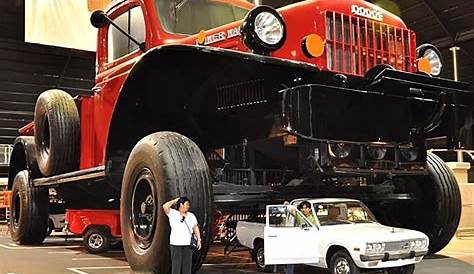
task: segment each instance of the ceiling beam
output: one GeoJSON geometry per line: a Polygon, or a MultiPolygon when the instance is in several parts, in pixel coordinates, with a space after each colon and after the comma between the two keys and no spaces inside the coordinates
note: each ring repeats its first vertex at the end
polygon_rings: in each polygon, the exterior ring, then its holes
{"type": "Polygon", "coordinates": [[[444,17],[441,13],[433,4],[431,0],[422,0],[423,3],[439,24],[447,35],[448,35],[451,41],[449,41],[453,44],[456,42],[457,38],[457,31],[456,31],[451,27],[449,23],[444,17]]]}

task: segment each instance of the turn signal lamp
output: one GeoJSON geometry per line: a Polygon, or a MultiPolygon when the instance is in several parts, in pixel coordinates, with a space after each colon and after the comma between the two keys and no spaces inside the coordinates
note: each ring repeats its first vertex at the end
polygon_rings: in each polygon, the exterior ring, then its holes
{"type": "Polygon", "coordinates": [[[202,45],[204,44],[206,36],[206,34],[204,30],[201,30],[198,35],[196,41],[197,44],[202,45]]]}
{"type": "Polygon", "coordinates": [[[311,34],[303,38],[302,43],[302,47],[303,51],[307,57],[311,58],[320,57],[324,52],[324,42],[320,35],[315,34],[311,34]]]}
{"type": "Polygon", "coordinates": [[[418,70],[419,72],[423,72],[430,75],[432,74],[432,67],[429,60],[426,58],[421,58],[417,60],[417,64],[418,70]]]}

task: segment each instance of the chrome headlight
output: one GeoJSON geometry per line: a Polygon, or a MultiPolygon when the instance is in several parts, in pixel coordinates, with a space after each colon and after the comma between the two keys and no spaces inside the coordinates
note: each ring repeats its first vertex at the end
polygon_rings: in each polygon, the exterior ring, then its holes
{"type": "Polygon", "coordinates": [[[423,249],[427,248],[428,244],[428,243],[427,239],[416,239],[411,241],[410,245],[412,249],[417,249],[415,250],[423,249]]]}
{"type": "Polygon", "coordinates": [[[252,52],[266,55],[271,51],[279,49],[284,43],[286,36],[286,28],[283,20],[279,13],[274,9],[268,6],[258,6],[248,13],[243,22],[241,29],[242,38],[244,43],[252,52]]]}
{"type": "Polygon", "coordinates": [[[436,77],[440,75],[442,70],[443,62],[442,56],[440,52],[434,45],[428,44],[422,44],[424,45],[420,45],[417,49],[417,57],[419,58],[423,58],[427,60],[431,66],[431,75],[436,77]]]}
{"type": "Polygon", "coordinates": [[[419,152],[417,148],[415,147],[411,148],[401,148],[400,151],[404,159],[411,162],[416,160],[418,157],[419,152]]]}
{"type": "Polygon", "coordinates": [[[383,253],[385,249],[385,243],[380,243],[380,242],[378,243],[367,243],[366,246],[366,254],[374,254],[383,253]]]}
{"type": "Polygon", "coordinates": [[[352,149],[352,144],[342,143],[331,143],[333,144],[329,144],[329,152],[330,156],[338,158],[346,158],[350,153],[352,149]]]}
{"type": "Polygon", "coordinates": [[[370,145],[367,149],[369,155],[372,159],[379,160],[383,159],[385,157],[387,150],[385,147],[371,146],[370,145]]]}

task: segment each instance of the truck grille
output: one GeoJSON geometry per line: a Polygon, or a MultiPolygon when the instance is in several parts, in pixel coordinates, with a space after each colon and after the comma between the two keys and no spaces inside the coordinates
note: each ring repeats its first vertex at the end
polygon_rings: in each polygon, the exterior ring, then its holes
{"type": "Polygon", "coordinates": [[[385,245],[385,251],[389,251],[387,252],[394,251],[405,251],[410,250],[410,243],[409,239],[404,241],[390,242],[386,242],[385,245]],[[408,249],[407,247],[408,245],[408,249]]]}
{"type": "Polygon", "coordinates": [[[415,33],[410,30],[400,28],[388,25],[383,23],[354,16],[349,16],[331,11],[326,11],[326,39],[327,65],[328,69],[333,71],[358,75],[362,75],[375,65],[382,64],[388,64],[399,70],[411,72],[416,71],[414,66],[416,49],[415,40],[415,33]]]}

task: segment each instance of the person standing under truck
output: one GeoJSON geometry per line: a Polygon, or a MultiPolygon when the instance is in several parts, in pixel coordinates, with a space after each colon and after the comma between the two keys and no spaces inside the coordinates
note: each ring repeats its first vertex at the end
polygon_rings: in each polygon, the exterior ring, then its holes
{"type": "Polygon", "coordinates": [[[193,213],[189,212],[190,204],[190,200],[185,197],[178,197],[163,204],[163,208],[166,215],[168,216],[171,229],[170,238],[170,247],[172,266],[172,274],[191,274],[192,268],[192,260],[193,248],[191,245],[191,239],[193,232],[197,240],[197,248],[201,250],[201,237],[196,217],[193,213]],[[177,210],[172,208],[175,203],[177,206],[177,210]]]}

